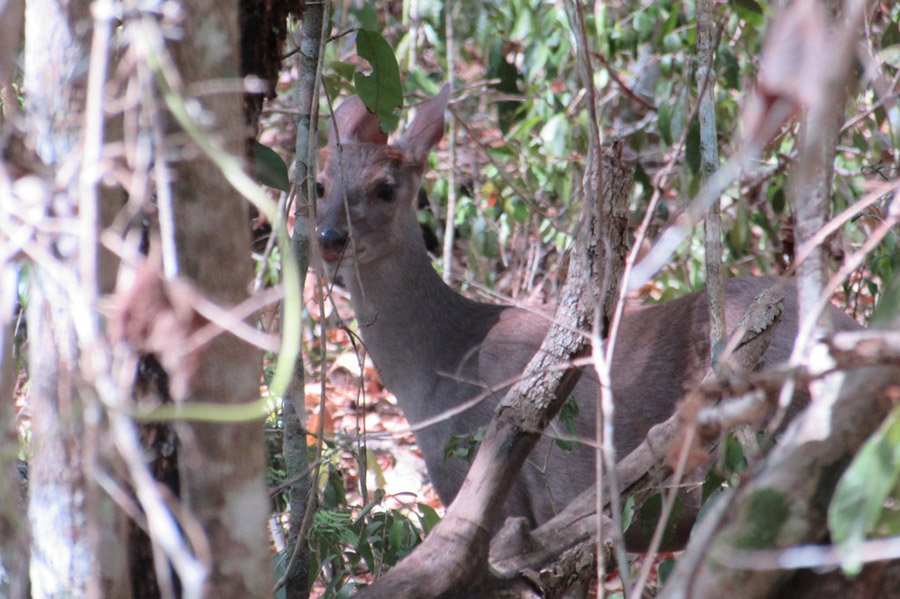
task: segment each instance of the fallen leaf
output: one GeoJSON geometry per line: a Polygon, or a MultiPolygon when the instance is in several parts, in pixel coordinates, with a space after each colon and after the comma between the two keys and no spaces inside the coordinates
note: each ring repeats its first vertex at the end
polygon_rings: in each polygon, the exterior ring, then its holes
{"type": "Polygon", "coordinates": [[[188,338],[208,322],[193,309],[196,293],[190,285],[183,281],[165,279],[162,275],[161,260],[152,256],[139,264],[130,285],[123,289],[118,289],[113,300],[114,309],[109,324],[109,337],[115,343],[126,343],[138,354],[155,356],[169,377],[169,393],[174,400],[183,400],[188,396],[191,382],[198,369],[202,348],[191,348],[188,338]]]}

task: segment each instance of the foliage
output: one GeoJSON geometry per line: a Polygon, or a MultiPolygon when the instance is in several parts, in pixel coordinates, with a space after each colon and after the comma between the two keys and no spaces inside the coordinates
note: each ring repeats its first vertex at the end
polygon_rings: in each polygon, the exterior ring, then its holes
{"type": "Polygon", "coordinates": [[[858,573],[862,565],[854,556],[855,549],[870,535],[889,536],[900,534],[900,512],[896,504],[896,498],[900,496],[900,424],[900,408],[895,408],[878,432],[869,439],[843,474],[830,504],[828,514],[829,528],[833,541],[841,547],[844,558],[844,569],[849,573],[858,573]]]}
{"type": "MultiPolygon", "coordinates": [[[[567,434],[572,437],[577,437],[576,420],[580,411],[574,396],[570,396],[562,406],[558,415],[558,420],[563,426],[567,434]]],[[[559,438],[554,441],[560,448],[566,451],[571,451],[575,448],[574,441],[559,438]]]]}
{"type": "MultiPolygon", "coordinates": [[[[382,489],[377,489],[372,499],[364,504],[354,504],[344,480],[345,473],[341,459],[343,449],[332,440],[325,443],[318,487],[321,503],[315,514],[307,538],[314,560],[310,567],[310,582],[314,582],[320,572],[324,573],[327,581],[323,590],[325,597],[344,597],[357,588],[364,580],[381,575],[411,551],[437,523],[440,517],[434,508],[422,502],[398,508],[389,506],[389,498],[382,489]]],[[[269,472],[270,487],[283,482],[284,471],[270,465],[269,472]]],[[[290,556],[281,551],[276,557],[276,570],[282,570],[290,556]]],[[[276,448],[270,448],[271,459],[276,463],[284,463],[276,448]]],[[[284,509],[287,500],[278,497],[276,509],[284,509]]],[[[310,446],[310,463],[315,460],[315,446],[310,446]]],[[[270,435],[269,439],[278,440],[281,435],[270,435]]]]}
{"type": "Polygon", "coordinates": [[[282,159],[273,149],[258,142],[254,142],[254,147],[255,167],[256,177],[259,183],[278,190],[286,192],[289,191],[290,183],[287,167],[282,159]]]}
{"type": "Polygon", "coordinates": [[[356,35],[357,53],[360,58],[366,59],[371,67],[372,73],[367,75],[359,71],[354,72],[354,82],[356,91],[368,109],[377,115],[384,131],[389,132],[395,128],[399,119],[395,113],[402,105],[402,94],[399,70],[396,59],[391,48],[380,34],[360,28],[356,35]]]}
{"type": "Polygon", "coordinates": [[[475,432],[465,435],[452,435],[444,449],[444,461],[455,458],[463,459],[470,463],[474,458],[477,449],[485,434],[485,427],[478,427],[475,432]]]}
{"type": "Polygon", "coordinates": [[[436,523],[439,517],[432,507],[420,503],[413,512],[414,518],[406,512],[394,509],[386,510],[378,509],[384,493],[376,493],[375,499],[361,508],[358,514],[321,508],[315,513],[315,520],[308,536],[308,540],[318,563],[313,564],[312,574],[324,567],[328,572],[328,585],[324,595],[342,596],[356,587],[356,583],[347,581],[368,574],[378,577],[405,556],[420,542],[436,523]]]}
{"type": "MultiPolygon", "coordinates": [[[[483,91],[465,94],[454,109],[461,122],[460,145],[470,166],[456,175],[461,181],[455,223],[470,268],[464,276],[507,293],[552,292],[559,280],[552,274],[575,231],[573,200],[586,147],[586,120],[577,80],[571,36],[564,13],[555,4],[521,1],[462,6],[460,10],[474,18],[456,20],[456,34],[463,42],[456,61],[465,83],[483,91]],[[538,230],[547,249],[541,252],[542,276],[520,280],[528,236],[538,230]]],[[[675,158],[677,176],[665,184],[663,199],[651,225],[652,235],[671,219],[699,187],[697,122],[694,116],[697,90],[693,82],[696,29],[693,3],[665,1],[648,4],[598,5],[586,23],[605,62],[595,61],[595,82],[600,91],[603,132],[607,139],[623,139],[637,163],[630,221],[638,223],[666,159],[675,158]],[[621,91],[624,84],[647,103],[643,106],[621,91]]],[[[789,163],[796,154],[796,128],[791,128],[768,150],[758,171],[730,187],[723,198],[727,272],[736,274],[783,272],[792,241],[789,211],[785,205],[789,163]]],[[[340,30],[359,23],[366,45],[377,38],[376,29],[399,56],[405,98],[434,94],[446,72],[445,12],[439,2],[420,2],[418,19],[365,5],[334,16],[340,30]]],[[[766,2],[734,1],[721,9],[723,27],[716,57],[716,114],[723,155],[727,156],[737,138],[743,94],[755,77],[757,56],[774,6],[766,2]]],[[[833,210],[838,212],[864,195],[870,177],[887,180],[900,129],[900,115],[874,104],[875,98],[861,92],[848,107],[848,115],[864,115],[845,131],[834,189],[833,210]]],[[[853,314],[867,315],[883,282],[897,266],[897,237],[894,233],[845,288],[853,314]]],[[[677,256],[645,293],[657,300],[672,299],[704,284],[699,236],[684,245],[677,256]]],[[[340,39],[327,48],[324,81],[331,97],[352,92],[360,74],[348,56],[352,54],[352,39],[340,39]]],[[[873,40],[890,59],[897,43],[897,9],[873,27],[873,40]]],[[[830,246],[833,260],[840,260],[844,247],[864,240],[872,221],[859,220],[847,226],[830,246]]],[[[448,196],[445,182],[431,184],[431,205],[442,209],[448,196]]]]}

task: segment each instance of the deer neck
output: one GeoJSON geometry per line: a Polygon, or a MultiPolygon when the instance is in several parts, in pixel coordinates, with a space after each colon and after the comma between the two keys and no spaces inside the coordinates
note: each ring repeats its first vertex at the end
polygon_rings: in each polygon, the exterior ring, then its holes
{"type": "Polygon", "coordinates": [[[443,282],[432,266],[416,225],[415,243],[407,243],[390,255],[345,271],[344,278],[349,287],[363,341],[384,383],[397,397],[408,419],[414,423],[446,408],[460,399],[446,396],[431,398],[441,377],[456,372],[462,373],[463,363],[487,332],[502,308],[469,300],[458,294],[443,282]]]}

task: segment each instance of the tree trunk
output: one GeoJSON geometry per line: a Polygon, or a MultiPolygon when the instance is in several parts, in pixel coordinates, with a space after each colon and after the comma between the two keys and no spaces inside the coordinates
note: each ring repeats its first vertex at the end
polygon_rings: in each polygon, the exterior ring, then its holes
{"type": "MultiPolygon", "coordinates": [[[[57,267],[78,273],[90,258],[81,254],[86,251],[95,256],[96,247],[85,241],[48,235],[37,240],[47,249],[47,262],[38,262],[31,271],[28,316],[31,385],[32,451],[29,473],[29,515],[32,537],[30,570],[33,596],[127,594],[126,565],[122,551],[121,519],[88,471],[97,464],[96,402],[78,386],[81,365],[70,293],[50,272],[57,267]]],[[[55,174],[79,151],[79,139],[85,107],[91,20],[88,1],[65,2],[36,0],[26,5],[24,91],[27,103],[26,122],[30,145],[48,171],[55,174]]],[[[78,177],[47,183],[68,186],[54,196],[53,212],[62,215],[78,215],[91,230],[99,224],[87,222],[79,202],[78,177]]]]}
{"type": "Polygon", "coordinates": [[[26,520],[24,479],[18,468],[19,437],[16,425],[16,382],[18,371],[14,354],[14,315],[5,303],[9,296],[15,298],[15,272],[11,270],[0,271],[0,291],[3,295],[0,299],[0,343],[0,597],[11,599],[24,599],[29,596],[28,575],[28,538],[26,520]]]}
{"type": "MultiPolygon", "coordinates": [[[[181,488],[186,506],[208,535],[212,566],[206,590],[211,597],[268,597],[271,590],[272,566],[265,530],[269,507],[266,490],[263,427],[259,421],[223,424],[196,422],[179,425],[181,488]]],[[[198,290],[222,306],[234,306],[246,298],[253,275],[248,208],[237,192],[227,183],[218,167],[203,155],[175,164],[173,187],[179,274],[189,279],[198,290]]],[[[235,77],[239,72],[238,3],[206,0],[184,4],[183,31],[193,32],[172,46],[174,58],[185,87],[217,78],[235,77]]],[[[188,401],[234,404],[252,402],[259,397],[260,352],[228,333],[216,337],[205,349],[188,393],[188,401]]],[[[215,123],[203,134],[211,136],[227,151],[236,156],[243,156],[245,133],[242,99],[239,94],[203,95],[201,104],[215,123]]]]}

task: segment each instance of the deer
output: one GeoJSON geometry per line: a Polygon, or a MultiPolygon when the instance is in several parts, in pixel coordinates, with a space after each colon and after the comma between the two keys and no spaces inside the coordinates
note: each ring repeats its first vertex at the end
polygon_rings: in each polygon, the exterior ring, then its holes
{"type": "MultiPolygon", "coordinates": [[[[390,145],[376,118],[355,95],[340,104],[328,126],[328,145],[320,151],[315,243],[330,275],[340,278],[349,290],[362,340],[387,390],[394,394],[407,420],[414,425],[429,419],[437,422],[413,432],[439,499],[448,506],[463,483],[469,464],[462,458],[445,459],[445,448],[453,435],[466,435],[487,424],[510,382],[520,376],[550,327],[553,306],[541,313],[515,306],[479,302],[465,297],[443,282],[428,257],[417,217],[417,199],[429,153],[443,137],[449,90],[445,89],[421,105],[401,139],[390,145]],[[438,417],[481,395],[486,397],[468,409],[445,418],[438,417]]],[[[672,415],[679,400],[707,372],[710,351],[707,294],[699,292],[657,305],[626,307],[611,368],[615,404],[614,443],[618,457],[624,456],[642,442],[651,427],[672,415]]],[[[530,455],[508,497],[503,515],[520,517],[533,527],[548,521],[594,481],[594,449],[583,444],[564,449],[545,435],[530,455]]],[[[796,295],[788,288],[781,319],[761,360],[760,369],[787,361],[798,327],[796,295]]],[[[772,277],[730,278],[725,285],[725,316],[730,331],[756,297],[773,283],[772,277]]],[[[572,393],[580,412],[575,423],[578,437],[593,438],[598,394],[598,378],[586,369],[572,393]]],[[[670,549],[684,545],[694,516],[686,509],[685,521],[677,523],[670,549]]],[[[846,329],[856,325],[834,307],[832,316],[846,329]]],[[[639,551],[646,540],[628,541],[630,550],[639,551]]]]}

